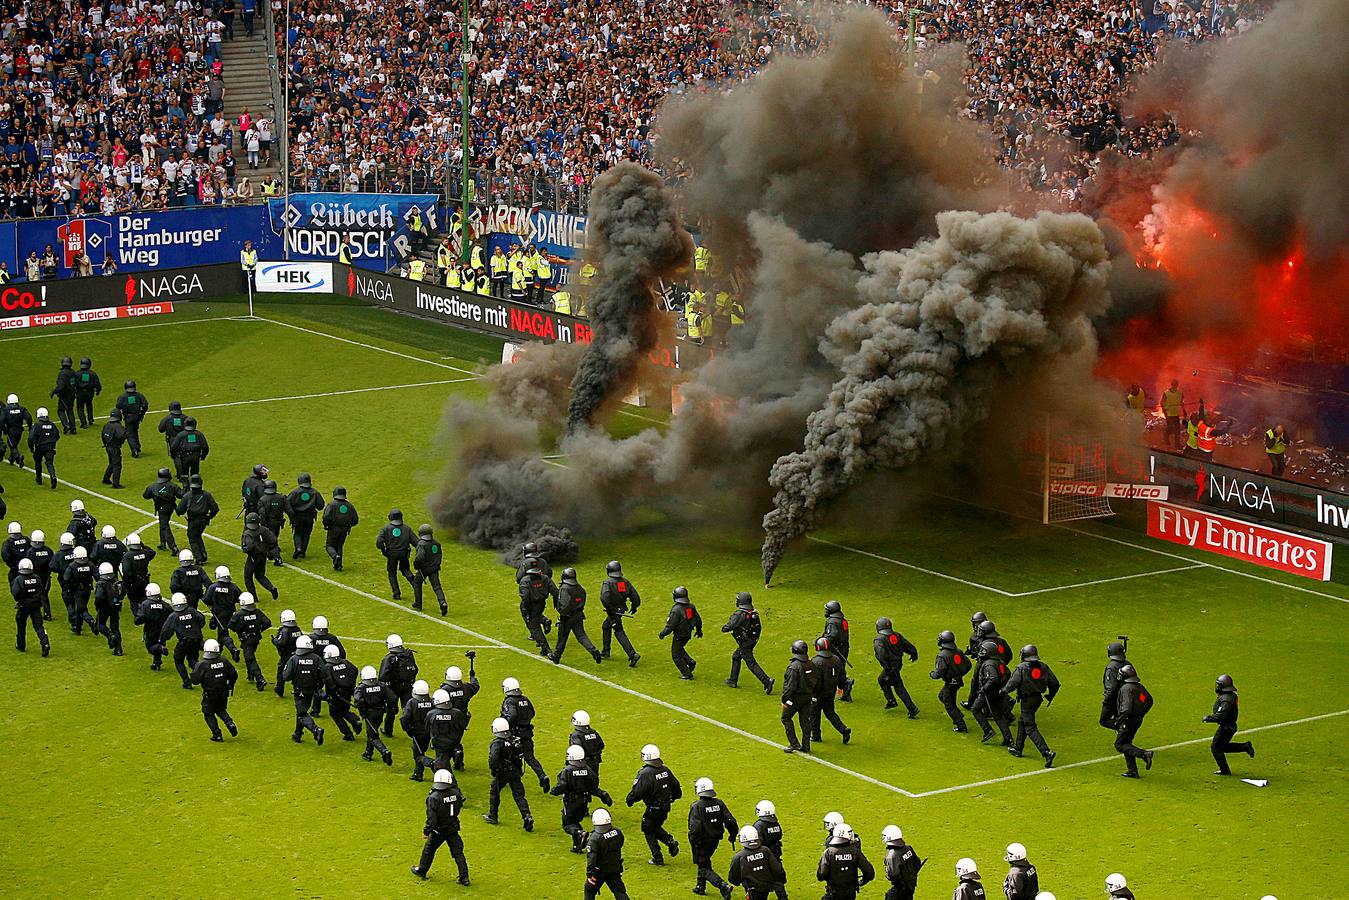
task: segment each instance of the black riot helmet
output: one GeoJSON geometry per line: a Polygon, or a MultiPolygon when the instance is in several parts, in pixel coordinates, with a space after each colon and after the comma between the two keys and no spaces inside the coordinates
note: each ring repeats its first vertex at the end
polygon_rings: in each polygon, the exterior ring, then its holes
{"type": "Polygon", "coordinates": [[[181,403],[177,400],[169,402],[169,408],[170,412],[181,412],[181,403]]]}
{"type": "Polygon", "coordinates": [[[1131,664],[1127,664],[1120,668],[1119,675],[1123,681],[1139,682],[1139,679],[1135,669],[1131,664]]]}
{"type": "Polygon", "coordinates": [[[982,611],[975,611],[971,617],[971,624],[972,628],[978,628],[979,624],[985,621],[987,618],[986,614],[982,611]]]}
{"type": "Polygon", "coordinates": [[[979,651],[979,655],[980,659],[988,659],[1000,656],[997,643],[994,641],[984,641],[980,644],[979,651]]]}
{"type": "Polygon", "coordinates": [[[311,475],[307,472],[301,472],[297,477],[298,484],[305,487],[311,487],[311,475]]]}
{"type": "Polygon", "coordinates": [[[202,489],[204,484],[202,476],[199,474],[194,474],[189,477],[189,488],[198,490],[202,489]]]}
{"type": "Polygon", "coordinates": [[[735,600],[737,607],[743,609],[748,609],[752,607],[752,595],[748,592],[742,592],[737,593],[735,600]]]}
{"type": "Polygon", "coordinates": [[[388,518],[389,522],[396,524],[401,523],[403,516],[400,508],[394,508],[389,511],[388,518]]]}
{"type": "Polygon", "coordinates": [[[620,561],[614,560],[606,564],[606,574],[612,576],[618,576],[622,574],[620,561]]]}
{"type": "Polygon", "coordinates": [[[1224,674],[1220,674],[1216,680],[1215,689],[1215,693],[1235,692],[1234,682],[1230,675],[1224,674]]]}
{"type": "Polygon", "coordinates": [[[795,658],[805,659],[808,652],[808,644],[803,640],[795,640],[791,646],[791,653],[795,658]]]}
{"type": "Polygon", "coordinates": [[[127,380],[124,384],[125,390],[129,392],[136,390],[136,382],[133,380],[127,380]]]}
{"type": "Polygon", "coordinates": [[[828,639],[822,636],[815,640],[814,645],[816,652],[828,652],[830,648],[828,639]]]}
{"type": "Polygon", "coordinates": [[[171,471],[166,467],[158,468],[157,477],[162,480],[169,480],[171,477],[171,471]]]}
{"type": "Polygon", "coordinates": [[[184,428],[189,431],[195,431],[197,424],[197,420],[192,417],[186,417],[184,420],[184,428]]]}
{"type": "Polygon", "coordinates": [[[1117,641],[1109,644],[1107,650],[1108,658],[1115,661],[1122,661],[1126,660],[1124,644],[1117,641]]]}
{"type": "Polygon", "coordinates": [[[433,531],[431,524],[421,524],[418,529],[418,534],[420,538],[428,539],[432,537],[433,531]]]}
{"type": "Polygon", "coordinates": [[[83,357],[80,361],[80,366],[81,370],[89,370],[92,364],[90,357],[83,357]]]}
{"type": "Polygon", "coordinates": [[[531,541],[524,544],[523,551],[526,556],[536,556],[539,552],[539,548],[537,543],[531,541]]]}
{"type": "Polygon", "coordinates": [[[1038,648],[1033,644],[1029,644],[1020,649],[1020,659],[1026,661],[1038,661],[1038,648]]]}
{"type": "Polygon", "coordinates": [[[263,478],[267,475],[269,471],[268,467],[263,464],[255,464],[252,470],[254,477],[263,478]]]}
{"type": "Polygon", "coordinates": [[[257,527],[260,523],[260,516],[255,512],[251,512],[246,515],[245,520],[246,526],[257,527]]]}
{"type": "Polygon", "coordinates": [[[875,625],[877,633],[884,633],[892,630],[892,620],[887,617],[882,617],[877,620],[876,625],[875,625]]]}
{"type": "Polygon", "coordinates": [[[347,491],[345,487],[341,486],[336,486],[333,491],[334,499],[343,500],[347,499],[347,491]]]}
{"type": "Polygon", "coordinates": [[[834,615],[841,614],[841,604],[835,600],[831,600],[824,605],[824,609],[827,615],[834,615]]]}
{"type": "Polygon", "coordinates": [[[687,588],[683,586],[677,586],[673,592],[673,598],[676,603],[689,603],[689,596],[687,588]]]}
{"type": "Polygon", "coordinates": [[[61,368],[71,368],[73,364],[72,358],[68,356],[61,357],[60,364],[61,368]]]}
{"type": "Polygon", "coordinates": [[[937,640],[937,646],[941,649],[956,649],[955,636],[953,632],[946,630],[940,633],[937,640]]]}
{"type": "Polygon", "coordinates": [[[978,628],[981,635],[986,636],[990,636],[996,634],[996,626],[992,621],[985,619],[984,621],[980,622],[978,628]]]}
{"type": "Polygon", "coordinates": [[[264,494],[275,494],[277,491],[277,483],[273,480],[269,479],[264,482],[264,494]]]}
{"type": "Polygon", "coordinates": [[[114,408],[114,409],[110,411],[109,416],[110,421],[121,421],[122,417],[122,412],[118,409],[114,408]]]}
{"type": "Polygon", "coordinates": [[[577,574],[575,569],[571,567],[566,567],[562,573],[562,582],[566,584],[577,584],[577,574]]]}

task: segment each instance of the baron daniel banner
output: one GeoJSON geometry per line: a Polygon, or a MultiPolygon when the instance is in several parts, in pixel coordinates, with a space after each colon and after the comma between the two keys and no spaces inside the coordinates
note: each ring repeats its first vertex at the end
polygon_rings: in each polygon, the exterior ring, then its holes
{"type": "Polygon", "coordinates": [[[1331,576],[1332,543],[1200,510],[1158,501],[1149,501],[1147,533],[1150,537],[1275,569],[1287,573],[1328,582],[1331,576]]]}
{"type": "Polygon", "coordinates": [[[314,293],[333,294],[333,263],[324,262],[261,261],[257,265],[254,288],[259,292],[290,293],[314,293]]]}

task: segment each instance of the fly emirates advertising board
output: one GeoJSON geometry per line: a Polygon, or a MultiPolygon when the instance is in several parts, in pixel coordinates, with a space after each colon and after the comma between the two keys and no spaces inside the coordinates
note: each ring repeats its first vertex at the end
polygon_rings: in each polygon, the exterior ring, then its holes
{"type": "Polygon", "coordinates": [[[1166,541],[1207,551],[1285,572],[1328,582],[1331,576],[1332,543],[1200,510],[1152,500],[1148,506],[1148,535],[1166,541]]]}

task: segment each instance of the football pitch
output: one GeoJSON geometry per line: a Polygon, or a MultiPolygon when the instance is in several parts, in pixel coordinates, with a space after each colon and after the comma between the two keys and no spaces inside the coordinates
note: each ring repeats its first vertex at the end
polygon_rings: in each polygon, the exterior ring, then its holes
{"type": "MultiPolygon", "coordinates": [[[[500,358],[500,341],[347,303],[261,299],[251,319],[242,301],[193,303],[162,319],[0,335],[0,395],[15,392],[31,410],[46,405],[61,355],[90,356],[104,383],[97,426],[59,443],[59,490],[35,486],[31,473],[0,465],[10,518],[56,542],[78,497],[98,520],[157,545],[152,509],[140,492],[168,461],[153,413],[142,426],[143,458],[125,457],[122,492],[99,485],[105,461],[97,434],[125,379],[134,378],[156,412],[178,399],[212,445],[202,473],[223,510],[207,533],[211,567],[225,563],[242,582],[238,487],[255,463],[267,463],[284,494],[306,470],[326,498],[340,483],[360,512],[341,574],[331,571],[317,532],[306,560],[290,564],[291,533],[280,536],[286,567],[270,572],[282,598],[258,600],[274,623],[290,607],[303,627],[322,613],[357,665],[378,665],[389,632],[403,636],[432,686],[472,648],[482,686],[466,738],[464,837],[473,886],[458,887],[444,849],[425,884],[407,872],[419,855],[427,784],[411,784],[409,740],[396,733],[393,769],[359,758],[364,742],[292,745],[293,704],[240,681],[230,707],[242,733],[213,745],[199,711],[200,694],[182,690],[170,665],[152,673],[129,608],[121,616],[126,656],[111,657],[102,638],[70,634],[54,587],[51,658],[0,648],[4,851],[0,872],[16,896],[129,895],[581,897],[584,864],[560,829],[560,799],[544,796],[525,771],[536,831],[526,834],[508,797],[498,826],[487,825],[487,746],[504,676],[516,676],[538,709],[536,751],[551,777],[562,768],[571,711],[585,708],[607,744],[601,785],[615,796],[614,822],[626,833],[626,880],[633,899],[687,896],[695,874],[686,848],[662,869],[647,865],[638,809],[623,806],[644,743],[656,743],[685,790],[667,825],[682,845],[694,779],[707,774],[741,825],[753,822],[755,801],[771,798],[783,823],[790,896],[814,896],[824,813],[840,810],[879,869],[882,826],[895,822],[926,863],[916,896],[949,897],[959,856],[975,858],[990,897],[1001,891],[1004,846],[1019,840],[1059,900],[1101,896],[1106,874],[1123,871],[1139,898],[1336,897],[1349,796],[1349,692],[1336,649],[1349,629],[1349,590],[1189,551],[1104,523],[1052,528],[939,496],[863,530],[824,530],[792,549],[769,591],[761,588],[758,533],[646,516],[622,537],[581,540],[580,581],[591,593],[587,630],[599,642],[598,591],[607,561],[617,557],[644,597],[629,632],[642,660],[630,669],[619,652],[598,666],[574,643],[559,667],[538,656],[519,619],[513,573],[492,554],[444,539],[448,617],[393,602],[374,538],[391,506],[418,525],[446,463],[441,414],[449,398],[486,396],[481,370],[500,358]],[[929,679],[938,631],[952,629],[963,647],[972,611],[984,610],[1014,647],[1034,641],[1065,687],[1038,720],[1058,759],[1048,771],[1028,744],[1024,760],[952,730],[929,679]],[[740,590],[752,591],[765,625],[757,656],[779,685],[791,640],[819,635],[824,600],[839,599],[851,623],[856,702],[838,707],[855,734],[846,747],[828,725],[813,757],[784,755],[778,704],[745,672],[736,691],[723,686],[734,642],[720,631],[740,590]],[[1141,780],[1124,779],[1111,733],[1097,725],[1106,643],[1128,633],[1131,659],[1157,702],[1137,741],[1159,752],[1141,780]],[[903,669],[921,717],[883,709],[870,642],[881,615],[918,646],[921,659],[903,669]],[[1258,756],[1232,756],[1233,778],[1214,777],[1208,745],[1214,676],[1231,673],[1241,694],[1241,724],[1258,756]],[[707,628],[688,648],[699,663],[695,681],[679,681],[660,631],[674,586],[686,584],[707,628]]],[[[627,407],[611,421],[616,434],[658,426],[664,414],[627,407]]],[[[162,552],[151,570],[165,590],[175,561],[162,552]]],[[[267,641],[258,656],[270,682],[276,655],[267,641]]],[[[724,876],[733,849],[723,845],[713,863],[724,876]]]]}

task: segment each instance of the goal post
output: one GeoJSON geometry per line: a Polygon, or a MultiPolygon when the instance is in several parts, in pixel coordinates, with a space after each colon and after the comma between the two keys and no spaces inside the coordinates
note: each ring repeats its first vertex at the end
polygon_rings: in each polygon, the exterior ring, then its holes
{"type": "Polygon", "coordinates": [[[1042,469],[1042,522],[1048,524],[1114,516],[1108,495],[1108,471],[1106,447],[1101,440],[1079,437],[1067,431],[1056,431],[1051,420],[1044,425],[1042,469]]]}

